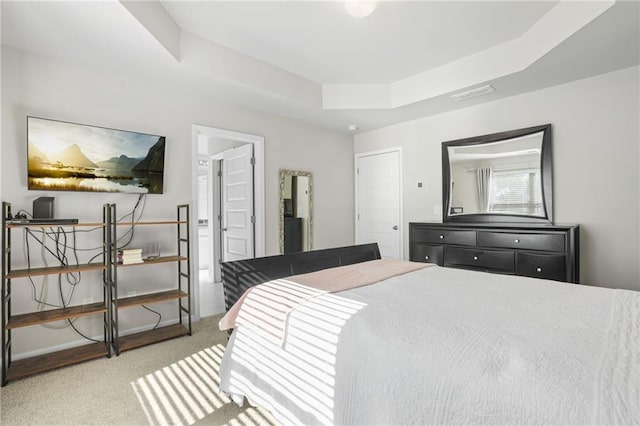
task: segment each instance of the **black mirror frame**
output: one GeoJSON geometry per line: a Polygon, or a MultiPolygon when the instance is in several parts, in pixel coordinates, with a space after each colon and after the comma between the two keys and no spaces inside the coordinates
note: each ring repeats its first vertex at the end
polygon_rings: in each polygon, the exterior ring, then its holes
{"type": "Polygon", "coordinates": [[[552,187],[552,164],[551,141],[551,124],[544,125],[508,131],[462,139],[442,142],[443,223],[537,223],[553,224],[552,187]],[[482,213],[455,215],[450,215],[451,187],[451,172],[448,151],[448,147],[455,146],[476,145],[524,136],[543,131],[543,136],[541,152],[541,176],[544,217],[538,216],[491,213],[482,213]]]}

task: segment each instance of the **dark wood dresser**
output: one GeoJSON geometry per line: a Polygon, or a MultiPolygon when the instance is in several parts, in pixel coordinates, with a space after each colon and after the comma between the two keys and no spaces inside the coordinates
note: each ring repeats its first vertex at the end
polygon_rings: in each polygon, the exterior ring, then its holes
{"type": "Polygon", "coordinates": [[[410,260],[414,261],[435,263],[442,266],[532,277],[575,283],[579,283],[579,225],[534,225],[510,224],[506,225],[480,224],[410,223],[410,260]]]}

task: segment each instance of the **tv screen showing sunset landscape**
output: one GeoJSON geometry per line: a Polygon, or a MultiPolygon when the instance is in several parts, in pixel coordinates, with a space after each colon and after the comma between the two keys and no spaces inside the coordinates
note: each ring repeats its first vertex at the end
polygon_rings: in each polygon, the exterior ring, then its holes
{"type": "Polygon", "coordinates": [[[28,155],[28,189],[35,190],[114,192],[159,194],[163,192],[165,137],[140,133],[31,117],[27,117],[28,155]]]}

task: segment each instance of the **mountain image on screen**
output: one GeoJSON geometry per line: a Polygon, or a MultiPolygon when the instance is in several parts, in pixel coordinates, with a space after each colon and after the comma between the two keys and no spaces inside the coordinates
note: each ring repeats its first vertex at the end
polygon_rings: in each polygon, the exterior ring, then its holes
{"type": "Polygon", "coordinates": [[[131,158],[123,154],[118,157],[113,157],[108,160],[96,162],[99,168],[118,170],[132,170],[134,166],[138,164],[143,158],[131,158]]]}
{"type": "Polygon", "coordinates": [[[142,193],[163,193],[165,137],[51,120],[28,117],[28,182],[30,190],[51,190],[142,193]]]}
{"type": "Polygon", "coordinates": [[[134,166],[132,170],[137,171],[144,171],[152,173],[162,173],[164,164],[165,139],[163,136],[156,144],[151,147],[146,157],[135,166],[134,166]]]}

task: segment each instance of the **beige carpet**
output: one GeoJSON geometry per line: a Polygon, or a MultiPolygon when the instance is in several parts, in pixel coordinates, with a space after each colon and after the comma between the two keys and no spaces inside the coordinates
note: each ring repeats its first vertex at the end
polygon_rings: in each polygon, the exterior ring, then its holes
{"type": "Polygon", "coordinates": [[[52,371],[12,382],[0,390],[0,424],[5,425],[139,425],[153,424],[188,425],[194,424],[209,425],[237,425],[274,424],[272,417],[263,410],[247,406],[239,407],[219,393],[217,372],[226,341],[226,334],[217,329],[218,315],[193,324],[193,336],[179,338],[126,352],[117,357],[100,359],[52,371]]]}

